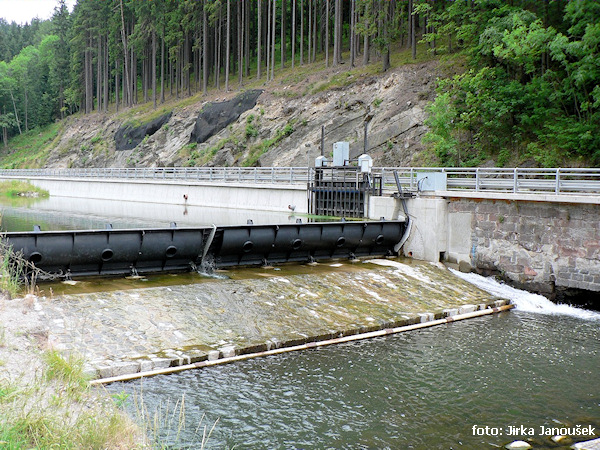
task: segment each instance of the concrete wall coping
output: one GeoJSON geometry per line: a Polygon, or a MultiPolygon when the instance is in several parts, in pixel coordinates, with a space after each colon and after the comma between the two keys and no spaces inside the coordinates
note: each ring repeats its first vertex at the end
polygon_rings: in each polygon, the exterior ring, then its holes
{"type": "Polygon", "coordinates": [[[600,195],[586,194],[550,194],[530,193],[532,194],[522,193],[490,192],[456,191],[437,191],[430,193],[420,193],[420,196],[425,197],[467,198],[474,199],[502,200],[517,201],[549,202],[554,203],[593,204],[600,204],[600,195]]]}
{"type": "MultiPolygon", "coordinates": [[[[307,191],[306,185],[294,184],[253,183],[245,182],[231,182],[205,181],[161,179],[140,179],[124,178],[120,179],[110,178],[104,178],[70,177],[64,181],[104,183],[137,184],[196,186],[226,187],[279,190],[290,190],[307,191]]],[[[53,180],[59,180],[64,179],[59,177],[29,176],[1,176],[0,179],[53,180]]]]}

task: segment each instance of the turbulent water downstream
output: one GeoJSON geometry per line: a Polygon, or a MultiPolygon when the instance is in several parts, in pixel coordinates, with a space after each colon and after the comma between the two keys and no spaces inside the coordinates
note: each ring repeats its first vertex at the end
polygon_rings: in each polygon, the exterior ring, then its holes
{"type": "Polygon", "coordinates": [[[149,432],[159,443],[174,447],[197,448],[214,424],[207,448],[492,448],[519,439],[529,439],[536,448],[566,448],[574,441],[567,438],[560,446],[542,433],[546,428],[588,426],[600,431],[600,314],[552,304],[545,299],[469,274],[466,279],[514,301],[518,308],[510,312],[373,340],[254,360],[131,383],[110,385],[108,389],[119,396],[131,394],[127,403],[129,412],[136,417],[143,413],[160,418],[149,432]]]}

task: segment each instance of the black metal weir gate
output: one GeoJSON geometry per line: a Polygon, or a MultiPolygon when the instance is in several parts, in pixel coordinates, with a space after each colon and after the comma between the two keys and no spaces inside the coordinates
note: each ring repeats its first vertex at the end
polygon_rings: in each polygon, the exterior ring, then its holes
{"type": "Polygon", "coordinates": [[[335,258],[352,258],[364,256],[381,256],[393,254],[395,245],[401,240],[406,228],[404,221],[342,221],[268,225],[253,225],[188,228],[120,229],[61,231],[8,232],[2,237],[14,252],[19,252],[45,274],[60,277],[104,275],[133,275],[141,273],[189,271],[205,267],[229,267],[243,265],[264,265],[289,262],[307,262],[335,258]]]}

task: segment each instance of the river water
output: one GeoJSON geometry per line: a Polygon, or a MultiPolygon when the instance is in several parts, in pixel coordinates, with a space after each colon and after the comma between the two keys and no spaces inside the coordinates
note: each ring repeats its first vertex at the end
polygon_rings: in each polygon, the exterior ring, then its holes
{"type": "MultiPolygon", "coordinates": [[[[131,415],[146,424],[149,437],[164,448],[200,448],[204,439],[207,448],[268,449],[276,448],[419,449],[495,448],[517,439],[527,439],[537,448],[568,448],[574,440],[567,439],[556,445],[544,432],[548,428],[593,426],[600,436],[600,313],[554,304],[542,298],[475,275],[456,274],[497,296],[511,299],[518,307],[513,311],[392,336],[253,360],[106,387],[131,415]]],[[[170,226],[171,221],[183,226],[242,224],[251,218],[256,223],[293,223],[297,218],[289,214],[116,202],[53,198],[2,206],[2,230],[28,231],[37,223],[44,229],[99,229],[111,222],[114,228],[170,226]]]]}
{"type": "Polygon", "coordinates": [[[108,390],[119,399],[129,395],[125,408],[135,417],[148,416],[154,424],[147,431],[157,443],[173,448],[199,448],[213,426],[205,448],[375,448],[404,449],[494,448],[518,439],[529,439],[536,448],[567,448],[574,440],[565,439],[560,446],[551,441],[542,428],[592,426],[600,435],[600,314],[552,304],[542,297],[516,290],[475,275],[465,275],[468,279],[500,296],[512,299],[518,305],[514,311],[377,339],[270,357],[129,383],[109,385],[108,390]]]}
{"type": "Polygon", "coordinates": [[[193,206],[152,203],[125,202],[113,200],[83,199],[63,197],[52,197],[45,199],[0,199],[0,231],[32,231],[35,224],[39,225],[43,231],[58,230],[103,229],[110,223],[114,229],[127,228],[145,228],[168,227],[173,223],[180,227],[192,226],[229,225],[237,225],[246,224],[249,219],[256,224],[292,223],[303,216],[287,212],[279,212],[193,206]]]}

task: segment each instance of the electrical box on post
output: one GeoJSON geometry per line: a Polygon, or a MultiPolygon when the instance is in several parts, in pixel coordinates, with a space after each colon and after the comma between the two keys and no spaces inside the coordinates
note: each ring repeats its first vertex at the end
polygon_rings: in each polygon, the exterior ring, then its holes
{"type": "Polygon", "coordinates": [[[329,162],[327,158],[324,156],[320,156],[316,158],[315,159],[315,167],[327,167],[329,162]]]}
{"type": "Polygon", "coordinates": [[[337,142],[333,144],[333,166],[338,167],[345,166],[349,161],[349,142],[337,142]]]}
{"type": "Polygon", "coordinates": [[[417,172],[417,187],[418,191],[443,191],[447,190],[447,174],[443,172],[417,172]]]}
{"type": "Polygon", "coordinates": [[[372,158],[371,156],[366,154],[362,154],[362,155],[358,157],[358,166],[360,170],[360,172],[365,173],[371,173],[373,162],[372,158]]]}

